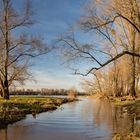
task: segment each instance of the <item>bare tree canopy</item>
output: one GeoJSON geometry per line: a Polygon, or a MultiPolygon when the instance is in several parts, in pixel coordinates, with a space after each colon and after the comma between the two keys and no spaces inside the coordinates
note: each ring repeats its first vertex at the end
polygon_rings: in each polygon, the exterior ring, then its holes
{"type": "MultiPolygon", "coordinates": [[[[111,0],[107,1],[97,0],[91,0],[85,9],[86,9],[85,14],[78,23],[78,27],[87,33],[93,36],[96,35],[95,39],[93,44],[83,44],[78,41],[74,36],[65,36],[60,38],[60,41],[64,47],[67,61],[79,61],[79,60],[87,62],[92,62],[93,66],[89,67],[86,73],[81,72],[80,69],[75,69],[75,74],[79,74],[85,76],[91,73],[95,72],[105,66],[111,67],[108,64],[112,65],[114,73],[114,79],[118,79],[118,72],[117,68],[119,63],[121,63],[123,58],[127,59],[129,66],[129,72],[128,76],[131,77],[128,82],[131,88],[127,92],[129,92],[132,96],[136,96],[135,90],[136,86],[136,76],[139,80],[139,74],[138,70],[139,66],[139,61],[140,53],[139,55],[140,47],[140,39],[139,41],[140,35],[140,0],[125,0],[127,1],[119,0],[111,0]],[[96,42],[97,37],[102,41],[97,40],[96,42]]],[[[119,80],[115,80],[117,83],[119,80]]],[[[124,88],[123,86],[118,88],[124,88]]],[[[117,84],[115,84],[117,89],[117,84]]]]}
{"type": "Polygon", "coordinates": [[[5,99],[9,99],[9,86],[13,85],[16,82],[14,81],[22,83],[27,79],[29,78],[29,75],[28,68],[30,65],[30,59],[37,56],[48,53],[50,50],[51,52],[51,47],[48,47],[43,41],[43,39],[38,36],[29,35],[29,33],[25,33],[20,29],[24,28],[29,27],[34,24],[34,20],[32,18],[32,11],[31,6],[29,1],[27,0],[24,5],[23,11],[16,10],[13,6],[12,1],[13,0],[1,0],[0,3],[1,3],[0,18],[0,90],[1,94],[5,99]]]}

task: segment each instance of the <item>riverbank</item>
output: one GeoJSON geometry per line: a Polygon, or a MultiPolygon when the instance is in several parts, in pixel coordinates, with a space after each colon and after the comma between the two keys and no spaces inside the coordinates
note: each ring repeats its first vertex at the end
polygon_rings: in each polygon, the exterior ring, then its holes
{"type": "Polygon", "coordinates": [[[111,102],[116,106],[120,106],[122,109],[122,113],[128,113],[130,115],[136,116],[135,117],[136,120],[140,120],[140,98],[135,98],[128,96],[124,97],[122,97],[111,99],[111,102]]]}
{"type": "Polygon", "coordinates": [[[127,96],[119,97],[107,96],[104,94],[96,94],[88,97],[91,98],[103,100],[107,99],[108,100],[112,103],[117,106],[136,106],[134,105],[140,106],[140,97],[135,98],[137,97],[127,96]]]}
{"type": "Polygon", "coordinates": [[[58,109],[56,108],[62,104],[70,102],[75,101],[75,99],[65,98],[60,98],[42,97],[11,97],[10,100],[2,100],[4,99],[0,98],[0,128],[4,127],[9,124],[20,120],[26,117],[27,114],[32,114],[35,118],[35,115],[39,113],[53,110],[58,109]]]}
{"type": "Polygon", "coordinates": [[[95,95],[90,97],[97,99],[106,101],[104,100],[106,100],[110,102],[113,106],[120,107],[122,108],[122,113],[126,113],[132,116],[132,115],[136,117],[135,118],[136,120],[140,120],[140,97],[134,98],[136,97],[129,96],[117,97],[107,96],[103,94],[104,95],[98,94],[95,95]]]}
{"type": "Polygon", "coordinates": [[[121,106],[125,106],[139,104],[140,102],[140,97],[138,98],[137,96],[137,98],[130,96],[125,96],[123,97],[109,97],[110,100],[116,105],[121,106]]]}

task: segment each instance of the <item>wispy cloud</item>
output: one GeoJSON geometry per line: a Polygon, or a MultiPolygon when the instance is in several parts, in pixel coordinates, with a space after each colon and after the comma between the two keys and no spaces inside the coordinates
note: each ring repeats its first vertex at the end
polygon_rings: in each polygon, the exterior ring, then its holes
{"type": "MultiPolygon", "coordinates": [[[[87,1],[88,0],[41,0],[41,2],[38,0],[33,0],[32,3],[33,7],[33,11],[35,11],[34,19],[38,21],[37,22],[33,27],[27,29],[27,32],[29,32],[34,35],[39,34],[39,35],[43,35],[44,41],[48,43],[46,44],[51,44],[54,40],[55,38],[60,36],[68,30],[70,24],[70,26],[71,26],[75,24],[80,17],[82,12],[82,8],[87,1]]],[[[71,86],[75,86],[80,89],[79,83],[80,79],[78,76],[71,75],[68,69],[61,65],[63,61],[61,61],[57,58],[58,52],[51,52],[51,53],[32,60],[32,63],[36,65],[31,68],[31,71],[33,75],[36,82],[32,81],[28,81],[24,87],[25,88],[30,88],[34,89],[41,88],[70,88],[71,86]]],[[[24,2],[17,0],[13,0],[14,5],[17,9],[21,10],[22,4],[24,2]]],[[[25,29],[24,27],[24,31],[25,33],[25,29]]]]}
{"type": "Polygon", "coordinates": [[[30,88],[36,90],[36,89],[47,88],[61,88],[68,89],[72,87],[73,86],[74,86],[78,89],[81,90],[80,85],[79,87],[79,82],[80,78],[78,76],[77,79],[74,75],[66,74],[55,76],[57,75],[52,75],[52,74],[46,71],[43,71],[33,70],[33,73],[32,73],[34,76],[35,81],[30,81],[26,82],[26,85],[22,87],[26,89],[30,88]]]}

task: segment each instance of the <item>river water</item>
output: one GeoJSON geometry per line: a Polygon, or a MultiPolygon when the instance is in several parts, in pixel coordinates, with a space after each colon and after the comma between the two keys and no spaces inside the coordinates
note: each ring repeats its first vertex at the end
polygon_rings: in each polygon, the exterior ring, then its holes
{"type": "Polygon", "coordinates": [[[81,101],[74,102],[65,104],[61,106],[56,111],[42,113],[35,116],[29,115],[23,120],[18,122],[11,125],[8,125],[6,129],[1,129],[0,132],[0,140],[111,140],[113,135],[113,134],[118,133],[123,133],[122,134],[136,131],[140,131],[135,128],[139,127],[139,121],[135,121],[134,118],[130,118],[125,112],[122,114],[120,113],[120,109],[114,109],[111,104],[107,101],[103,101],[92,99],[86,98],[82,98],[81,101]]]}

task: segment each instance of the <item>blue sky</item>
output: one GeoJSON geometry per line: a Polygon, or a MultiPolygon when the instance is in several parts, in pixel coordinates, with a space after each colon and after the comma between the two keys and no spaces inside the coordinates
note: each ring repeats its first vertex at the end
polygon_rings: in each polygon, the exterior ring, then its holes
{"type": "MultiPolygon", "coordinates": [[[[34,19],[38,22],[32,27],[28,29],[32,34],[37,34],[41,35],[44,39],[44,41],[50,44],[58,37],[63,34],[68,30],[70,26],[73,26],[83,13],[83,9],[88,0],[31,0],[33,9],[33,11],[35,11],[34,19]]],[[[21,87],[27,88],[31,88],[35,89],[40,88],[65,88],[67,89],[73,86],[74,86],[78,89],[81,90],[81,88],[79,84],[81,79],[81,77],[80,76],[72,75],[72,71],[71,71],[63,65],[61,64],[63,63],[58,56],[58,53],[55,51],[51,53],[37,58],[33,61],[34,65],[30,69],[33,75],[36,82],[32,81],[28,81],[25,86],[21,87]]],[[[17,2],[13,3],[20,9],[22,5],[21,4],[22,2],[18,0],[14,0],[17,2]]]]}

